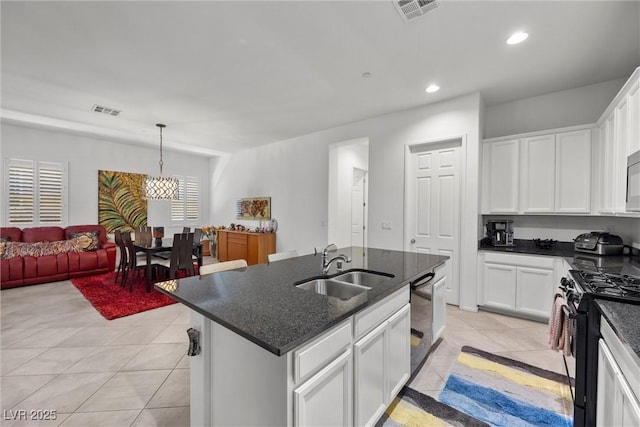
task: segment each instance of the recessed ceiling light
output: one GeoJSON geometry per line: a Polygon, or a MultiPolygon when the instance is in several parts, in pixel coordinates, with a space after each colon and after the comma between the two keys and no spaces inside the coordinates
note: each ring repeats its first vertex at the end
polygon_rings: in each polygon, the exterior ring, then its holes
{"type": "Polygon", "coordinates": [[[518,44],[522,42],[528,38],[528,33],[524,32],[516,32],[509,37],[506,42],[507,44],[512,45],[518,44]]]}
{"type": "Polygon", "coordinates": [[[426,88],[426,92],[428,93],[432,93],[437,92],[440,88],[438,85],[432,84],[426,88]]]}

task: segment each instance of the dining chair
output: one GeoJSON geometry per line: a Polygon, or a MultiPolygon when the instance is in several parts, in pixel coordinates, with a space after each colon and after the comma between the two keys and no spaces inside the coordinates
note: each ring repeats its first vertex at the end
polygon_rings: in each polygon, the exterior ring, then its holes
{"type": "Polygon", "coordinates": [[[133,283],[135,275],[141,270],[144,272],[147,266],[147,262],[146,255],[142,254],[136,254],[130,232],[123,232],[121,234],[127,253],[127,267],[124,274],[122,286],[124,286],[129,275],[131,274],[130,278],[129,289],[131,293],[133,289],[133,283]]]}
{"type": "Polygon", "coordinates": [[[268,254],[268,261],[271,262],[297,257],[298,255],[297,250],[292,250],[294,251],[277,252],[279,253],[268,254]]]}
{"type": "Polygon", "coordinates": [[[118,248],[119,252],[119,261],[114,282],[114,283],[118,283],[118,278],[121,274],[121,281],[120,279],[121,286],[124,282],[125,276],[125,271],[127,267],[128,261],[127,250],[122,237],[122,232],[119,230],[115,230],[114,234],[115,242],[118,248]]]}
{"type": "Polygon", "coordinates": [[[158,265],[165,269],[168,274],[168,279],[175,279],[178,271],[186,271],[190,276],[195,274],[193,255],[193,233],[175,233],[173,239],[173,244],[170,259],[158,261],[158,265]]]}
{"type": "Polygon", "coordinates": [[[189,227],[183,227],[183,229],[182,233],[184,234],[189,233],[191,232],[191,228],[189,227]]]}
{"type": "Polygon", "coordinates": [[[152,240],[152,231],[150,226],[138,226],[134,228],[135,238],[136,243],[141,246],[151,246],[152,240]]]}
{"type": "Polygon", "coordinates": [[[247,267],[247,261],[243,259],[238,259],[240,260],[235,260],[215,263],[211,264],[204,265],[200,267],[199,272],[200,276],[211,274],[217,272],[247,267]]]}

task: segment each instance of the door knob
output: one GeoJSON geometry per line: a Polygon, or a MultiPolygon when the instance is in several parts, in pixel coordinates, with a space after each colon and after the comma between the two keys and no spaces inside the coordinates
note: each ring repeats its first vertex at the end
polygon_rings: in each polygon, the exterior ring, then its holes
{"type": "Polygon", "coordinates": [[[411,244],[415,244],[416,242],[416,240],[415,239],[411,239],[410,243],[411,241],[411,244]]]}

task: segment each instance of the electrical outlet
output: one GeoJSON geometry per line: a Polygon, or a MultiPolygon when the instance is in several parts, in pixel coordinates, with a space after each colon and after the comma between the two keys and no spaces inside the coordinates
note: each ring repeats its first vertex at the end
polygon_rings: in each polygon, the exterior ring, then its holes
{"type": "Polygon", "coordinates": [[[392,222],[390,221],[382,221],[382,229],[385,230],[391,230],[392,228],[392,222]]]}

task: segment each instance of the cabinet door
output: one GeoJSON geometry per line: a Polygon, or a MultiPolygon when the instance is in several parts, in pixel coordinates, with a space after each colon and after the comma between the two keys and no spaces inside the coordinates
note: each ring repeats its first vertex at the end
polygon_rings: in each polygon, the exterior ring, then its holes
{"type": "Polygon", "coordinates": [[[613,112],[603,121],[600,130],[600,145],[601,167],[600,210],[601,213],[612,213],[614,209],[614,199],[613,195],[614,183],[614,171],[615,167],[614,162],[614,134],[615,116],[613,112]]]}
{"type": "Polygon", "coordinates": [[[638,80],[630,90],[628,96],[628,108],[629,130],[629,150],[627,154],[628,155],[640,150],[640,84],[638,80]]]}
{"type": "Polygon", "coordinates": [[[227,240],[227,260],[247,259],[248,244],[247,239],[247,234],[241,233],[228,233],[227,240]]]}
{"type": "Polygon", "coordinates": [[[618,381],[619,370],[612,355],[604,341],[605,340],[599,339],[598,366],[596,424],[599,426],[620,426],[622,423],[622,411],[623,405],[621,391],[618,381]]]}
{"type": "Polygon", "coordinates": [[[551,308],[551,302],[553,298],[554,284],[554,274],[553,270],[525,267],[518,267],[516,278],[516,311],[544,317],[549,317],[551,308]]]}
{"type": "Polygon", "coordinates": [[[352,422],[352,374],[351,370],[352,364],[352,350],[347,350],[321,371],[299,387],[294,390],[294,426],[350,426],[352,422]]]}
{"type": "Polygon", "coordinates": [[[443,335],[446,324],[446,311],[445,290],[447,277],[443,277],[434,284],[432,290],[432,334],[431,343],[432,345],[443,335]]]}
{"type": "Polygon", "coordinates": [[[489,187],[488,191],[489,195],[489,210],[493,213],[518,213],[519,176],[519,140],[510,140],[490,143],[488,168],[489,166],[489,187]]]}
{"type": "Polygon", "coordinates": [[[620,379],[620,389],[622,397],[622,415],[621,426],[626,427],[636,427],[640,426],[640,405],[633,392],[630,388],[623,375],[621,372],[618,378],[620,379]]]}
{"type": "Polygon", "coordinates": [[[551,134],[527,138],[522,141],[522,198],[523,213],[554,212],[555,164],[555,135],[551,134]]]}
{"type": "Polygon", "coordinates": [[[360,340],[354,344],[354,363],[355,367],[354,384],[354,413],[356,426],[366,426],[373,425],[383,413],[387,406],[387,394],[385,390],[385,372],[388,362],[385,356],[387,321],[382,324],[360,340]]]}
{"type": "Polygon", "coordinates": [[[591,201],[591,155],[592,151],[591,140],[591,129],[556,134],[556,156],[555,211],[562,213],[589,213],[591,201]]]}
{"type": "Polygon", "coordinates": [[[386,389],[388,393],[386,399],[388,404],[396,396],[407,381],[410,375],[410,340],[411,332],[410,305],[408,304],[389,319],[387,328],[388,341],[387,346],[388,354],[386,389]]]}
{"type": "Polygon", "coordinates": [[[228,247],[227,243],[227,239],[228,233],[223,230],[219,230],[217,234],[217,257],[218,261],[228,261],[227,249],[228,247]]]}
{"type": "Polygon", "coordinates": [[[516,267],[507,265],[495,264],[485,262],[483,268],[484,299],[483,304],[506,309],[515,309],[516,275],[516,267]]]}
{"type": "Polygon", "coordinates": [[[614,212],[625,212],[626,206],[626,179],[627,153],[629,149],[628,108],[627,97],[616,106],[614,113],[615,115],[614,148],[614,167],[613,171],[614,177],[613,182],[614,212]]]}

